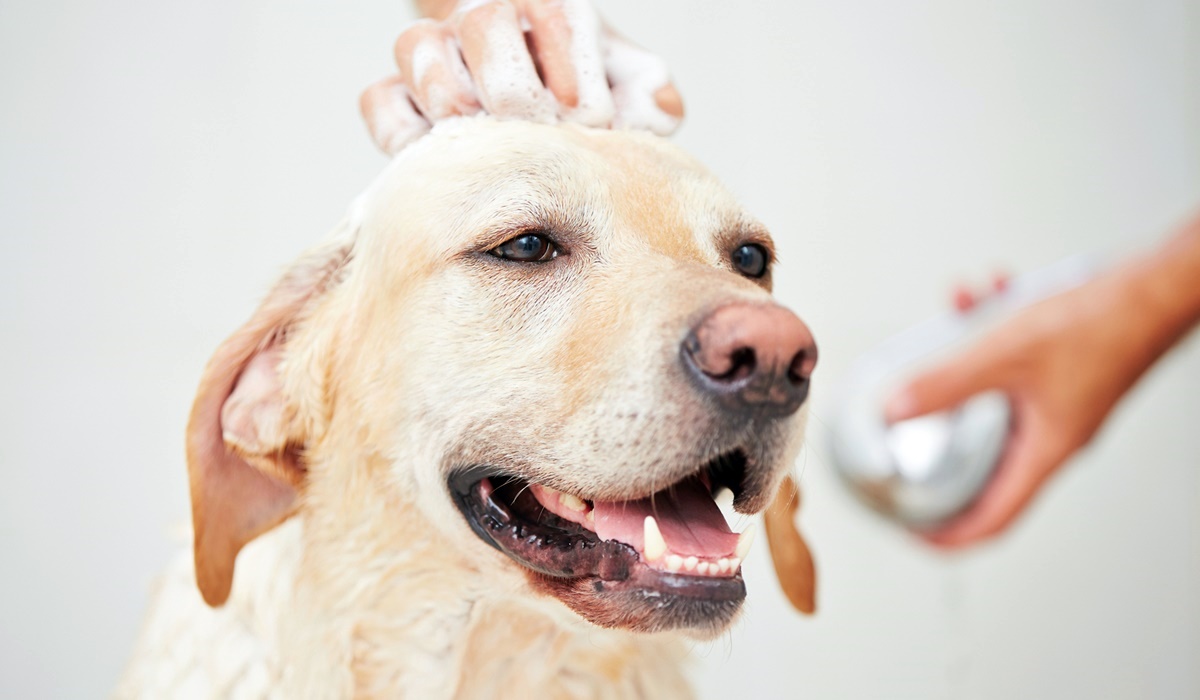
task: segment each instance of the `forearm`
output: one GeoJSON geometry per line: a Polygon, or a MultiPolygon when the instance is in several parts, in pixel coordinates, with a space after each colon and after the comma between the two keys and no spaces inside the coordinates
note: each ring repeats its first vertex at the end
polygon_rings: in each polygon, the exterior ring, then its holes
{"type": "Polygon", "coordinates": [[[1152,274],[1148,275],[1144,287],[1150,304],[1162,318],[1164,331],[1174,335],[1174,339],[1184,334],[1200,321],[1200,216],[1196,216],[1151,257],[1152,274]]]}
{"type": "Polygon", "coordinates": [[[1148,350],[1157,356],[1165,352],[1200,322],[1200,216],[1196,216],[1178,233],[1173,236],[1159,249],[1131,267],[1130,273],[1134,296],[1147,332],[1148,350]]]}

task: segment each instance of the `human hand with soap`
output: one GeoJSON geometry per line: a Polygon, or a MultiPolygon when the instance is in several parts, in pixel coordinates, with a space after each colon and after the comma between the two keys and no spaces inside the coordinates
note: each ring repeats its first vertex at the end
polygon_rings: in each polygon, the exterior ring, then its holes
{"type": "Polygon", "coordinates": [[[606,26],[588,0],[418,0],[417,4],[424,17],[401,32],[393,48],[398,72],[370,86],[361,96],[360,107],[373,139],[381,149],[392,155],[429,130],[439,120],[485,112],[495,116],[541,122],[568,121],[588,126],[641,129],[665,136],[676,130],[683,116],[682,101],[661,58],[629,42],[606,26]]]}
{"type": "MultiPolygon", "coordinates": [[[[1115,405],[1149,368],[1200,320],[1200,215],[1157,251],[1109,271],[1081,286],[1031,306],[985,335],[976,344],[923,372],[893,393],[885,407],[887,421],[895,422],[954,407],[974,395],[991,389],[1007,393],[1014,413],[1008,446],[987,487],[967,510],[942,527],[923,536],[935,546],[960,547],[977,543],[1001,533],[1019,516],[1050,477],[1095,435],[1115,405]]],[[[955,303],[965,313],[970,313],[971,299],[960,293],[955,303]]]]}

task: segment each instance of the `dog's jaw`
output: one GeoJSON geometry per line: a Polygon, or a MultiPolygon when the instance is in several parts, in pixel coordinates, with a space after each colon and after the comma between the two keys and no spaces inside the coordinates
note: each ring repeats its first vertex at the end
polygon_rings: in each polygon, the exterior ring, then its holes
{"type": "Polygon", "coordinates": [[[733,534],[712,496],[728,488],[744,493],[745,459],[738,450],[713,461],[694,474],[643,499],[604,502],[588,500],[482,467],[454,471],[447,487],[462,516],[481,541],[508,555],[537,592],[555,597],[586,620],[600,626],[639,632],[687,630],[691,636],[706,638],[720,633],[738,613],[746,594],[739,567],[749,548],[753,533],[733,534]]]}

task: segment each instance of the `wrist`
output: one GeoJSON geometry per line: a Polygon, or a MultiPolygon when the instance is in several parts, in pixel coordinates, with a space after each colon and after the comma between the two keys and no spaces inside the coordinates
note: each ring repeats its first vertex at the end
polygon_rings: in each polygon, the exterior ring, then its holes
{"type": "Polygon", "coordinates": [[[1200,321],[1200,216],[1196,218],[1158,250],[1132,265],[1128,272],[1131,279],[1131,299],[1136,306],[1139,320],[1146,325],[1152,343],[1159,354],[1163,353],[1200,321]]]}

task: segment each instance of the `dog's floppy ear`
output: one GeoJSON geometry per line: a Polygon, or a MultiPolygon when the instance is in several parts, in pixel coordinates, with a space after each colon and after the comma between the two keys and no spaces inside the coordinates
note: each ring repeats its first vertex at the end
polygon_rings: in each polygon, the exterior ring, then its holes
{"type": "Polygon", "coordinates": [[[192,409],[187,432],[187,450],[194,533],[194,553],[197,584],[206,603],[216,607],[229,597],[236,555],[245,544],[277,525],[290,515],[306,472],[300,456],[304,441],[293,407],[286,402],[278,371],[289,331],[336,276],[349,256],[350,244],[343,239],[310,252],[283,275],[248,322],[221,345],[205,369],[192,409]]]}
{"type": "Polygon", "coordinates": [[[805,614],[812,614],[815,610],[815,566],[809,549],[794,520],[800,504],[800,493],[795,483],[789,475],[782,482],[773,502],[766,512],[764,519],[769,548],[780,585],[791,604],[799,611],[805,614]]]}

